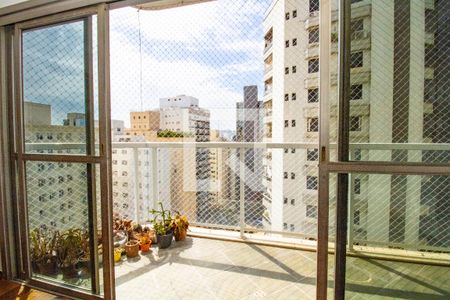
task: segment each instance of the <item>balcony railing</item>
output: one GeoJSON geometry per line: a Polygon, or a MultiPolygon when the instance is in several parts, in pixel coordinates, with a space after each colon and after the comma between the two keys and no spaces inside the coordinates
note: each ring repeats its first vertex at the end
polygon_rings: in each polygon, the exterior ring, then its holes
{"type": "MultiPolygon", "coordinates": [[[[129,170],[127,180],[119,174],[113,175],[113,180],[127,182],[125,192],[121,191],[118,195],[128,195],[128,199],[123,199],[131,218],[139,222],[147,222],[148,209],[156,207],[158,200],[162,200],[172,209],[182,211],[192,220],[192,225],[203,228],[231,230],[243,236],[247,231],[263,239],[274,239],[273,235],[295,238],[297,242],[316,238],[315,226],[309,226],[302,229],[295,225],[296,231],[265,228],[262,221],[262,215],[265,209],[276,209],[262,206],[263,198],[272,197],[264,188],[247,193],[250,184],[259,185],[267,176],[249,169],[245,157],[249,157],[247,151],[252,151],[255,158],[253,167],[261,165],[267,149],[281,153],[286,149],[297,149],[296,154],[302,149],[317,149],[318,145],[314,143],[251,143],[229,142],[139,142],[125,142],[121,143],[113,143],[113,161],[127,160],[126,168],[119,163],[117,169],[129,170]],[[184,171],[206,166],[196,162],[196,152],[201,149],[219,152],[222,157],[227,157],[227,161],[218,162],[230,168],[229,174],[220,177],[203,176],[210,182],[222,181],[221,187],[233,184],[234,193],[228,194],[223,191],[214,191],[222,194],[221,198],[206,206],[207,210],[202,212],[200,206],[205,205],[199,197],[202,192],[208,192],[207,188],[202,190],[195,176],[183,176],[184,171]],[[251,202],[250,197],[256,197],[257,201],[251,202]],[[256,161],[256,156],[261,159],[256,161]]],[[[391,247],[424,251],[450,252],[450,245],[444,241],[428,242],[421,240],[399,242],[368,237],[357,233],[365,226],[349,222],[349,241],[352,249],[368,246],[375,247],[391,247]]],[[[432,151],[449,152],[450,144],[367,144],[350,144],[351,151],[366,151],[373,154],[381,153],[380,157],[391,157],[391,150],[408,150],[414,161],[420,161],[422,151],[432,151]]],[[[68,150],[75,151],[85,149],[85,144],[69,143],[33,143],[26,145],[27,151],[39,152],[51,150],[68,150]]],[[[308,175],[303,162],[297,165],[297,180],[308,175]]],[[[356,197],[352,191],[349,198],[350,212],[355,212],[356,197]]],[[[281,187],[275,185],[280,182],[269,177],[272,191],[281,187]]],[[[420,202],[421,184],[413,186],[417,191],[416,199],[420,202]]],[[[306,188],[295,183],[296,193],[301,194],[306,188]]],[[[283,199],[271,199],[270,203],[282,203],[283,199]]],[[[292,180],[290,171],[288,179],[282,180],[283,184],[288,184],[286,180],[292,180]]],[[[333,144],[329,146],[333,152],[337,145],[333,144]]],[[[386,188],[380,182],[378,189],[386,188]]],[[[446,223],[437,225],[445,227],[450,225],[446,223]]],[[[389,218],[389,215],[383,215],[379,218],[389,218]]],[[[359,174],[350,174],[352,179],[359,174]]],[[[381,175],[366,175],[374,178],[381,175]]],[[[350,221],[354,220],[354,216],[350,215],[350,221]]],[[[420,215],[415,216],[418,222],[420,215]]],[[[336,183],[330,182],[331,187],[336,183]]],[[[358,194],[358,198],[365,198],[358,194]]],[[[117,209],[121,211],[120,204],[117,209]]],[[[330,201],[335,201],[332,196],[330,201]]],[[[295,203],[300,203],[300,198],[295,203]]],[[[317,196],[317,190],[313,196],[317,196]]]]}

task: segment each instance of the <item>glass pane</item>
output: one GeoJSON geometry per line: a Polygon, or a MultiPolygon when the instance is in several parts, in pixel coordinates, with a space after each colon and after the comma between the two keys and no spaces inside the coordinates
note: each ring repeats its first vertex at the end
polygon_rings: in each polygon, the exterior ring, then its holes
{"type": "Polygon", "coordinates": [[[449,212],[450,177],[440,176],[354,174],[350,174],[349,209],[349,245],[355,254],[372,254],[399,259],[406,258],[415,258],[417,263],[408,263],[389,260],[368,259],[361,257],[347,257],[346,298],[376,299],[380,298],[423,299],[447,299],[450,294],[450,287],[447,280],[450,276],[450,268],[431,264],[430,261],[450,261],[450,225],[449,212]]]}
{"type": "Polygon", "coordinates": [[[94,226],[99,220],[99,216],[89,216],[89,204],[92,200],[93,192],[90,183],[96,176],[95,170],[89,171],[95,166],[76,163],[46,162],[34,162],[28,161],[26,165],[26,202],[28,213],[28,222],[30,245],[30,253],[32,269],[32,276],[50,281],[54,281],[77,287],[84,290],[91,290],[92,278],[96,268],[91,263],[93,259],[91,244],[101,244],[101,239],[94,241],[90,238],[90,220],[94,226]]]}
{"type": "MultiPolygon", "coordinates": [[[[151,3],[112,11],[110,20],[111,54],[111,101],[114,133],[113,154],[113,201],[119,222],[125,220],[144,225],[153,218],[148,209],[157,208],[161,201],[165,208],[180,212],[189,218],[191,232],[203,232],[210,236],[227,235],[237,238],[248,237],[269,241],[314,246],[317,238],[319,94],[319,1],[219,0],[192,5],[188,2],[172,7],[151,3]],[[259,148],[263,142],[279,143],[274,149],[259,148]],[[205,142],[206,148],[193,148],[194,142],[205,142]],[[245,143],[243,148],[219,143],[245,143]]],[[[292,253],[291,258],[285,250],[239,253],[235,249],[230,255],[234,266],[247,266],[253,254],[264,262],[256,269],[248,270],[258,288],[251,290],[246,277],[238,288],[243,293],[238,296],[214,293],[224,290],[236,293],[233,282],[241,282],[235,273],[217,272],[217,277],[226,277],[211,283],[211,298],[236,298],[241,297],[282,298],[291,291],[299,291],[303,298],[314,298],[315,253],[292,253]],[[298,279],[298,284],[284,280],[278,281],[278,292],[270,282],[275,277],[285,275],[298,279]],[[288,266],[283,270],[277,268],[274,257],[288,266]],[[230,283],[229,288],[215,288],[218,282],[230,283]]],[[[116,266],[118,298],[127,296],[131,286],[152,276],[168,276],[167,269],[158,267],[145,274],[136,274],[129,265],[147,266],[149,262],[146,252],[140,254],[140,259],[122,256],[116,266]],[[132,276],[134,280],[123,280],[132,276]]],[[[197,259],[203,259],[209,267],[209,258],[227,268],[231,262],[221,260],[224,256],[212,254],[220,243],[209,246],[206,239],[205,248],[197,259]]],[[[196,253],[197,239],[188,237],[188,242],[176,242],[173,251],[193,245],[192,254],[196,253]]],[[[162,250],[155,244],[154,253],[164,256],[173,249],[162,250]]],[[[188,284],[184,287],[195,297],[196,285],[188,284]]],[[[198,271],[202,274],[210,273],[207,267],[198,271]]],[[[143,296],[134,293],[136,299],[143,296]]]]}
{"type": "Polygon", "coordinates": [[[365,0],[352,2],[351,62],[350,129],[350,147],[352,151],[352,160],[442,163],[450,163],[450,101],[448,101],[448,52],[449,30],[447,25],[448,15],[448,7],[446,1],[417,1],[365,0]]]}
{"type": "Polygon", "coordinates": [[[90,137],[94,138],[95,133],[89,131],[89,124],[93,123],[97,112],[92,103],[94,98],[94,85],[96,81],[96,65],[97,57],[95,47],[96,26],[95,17],[91,17],[82,20],[24,31],[22,35],[23,83],[24,131],[25,146],[27,153],[66,154],[82,154],[89,153],[90,137]]]}

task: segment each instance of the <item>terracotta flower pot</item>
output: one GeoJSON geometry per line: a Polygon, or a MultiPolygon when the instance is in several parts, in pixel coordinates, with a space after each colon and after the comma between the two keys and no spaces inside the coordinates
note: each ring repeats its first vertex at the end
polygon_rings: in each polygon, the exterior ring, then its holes
{"type": "Polygon", "coordinates": [[[128,258],[132,258],[138,256],[139,250],[139,242],[136,240],[129,240],[125,245],[126,254],[128,258]]]}
{"type": "Polygon", "coordinates": [[[187,230],[185,229],[181,229],[183,230],[176,230],[174,236],[175,236],[175,240],[177,241],[181,241],[185,240],[187,235],[187,230]]]}
{"type": "Polygon", "coordinates": [[[149,252],[150,250],[151,242],[146,242],[148,243],[141,243],[140,245],[141,247],[141,251],[144,252],[149,252]]]}

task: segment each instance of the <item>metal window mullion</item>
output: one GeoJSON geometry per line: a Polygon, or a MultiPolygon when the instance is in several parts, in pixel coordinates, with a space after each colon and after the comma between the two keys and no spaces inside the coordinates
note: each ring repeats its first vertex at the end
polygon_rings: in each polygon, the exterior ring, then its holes
{"type": "Polygon", "coordinates": [[[115,281],[113,255],[112,216],[112,166],[111,159],[112,155],[111,142],[111,116],[110,89],[109,40],[109,9],[107,5],[102,4],[98,6],[98,23],[97,27],[98,41],[98,64],[99,68],[98,73],[99,105],[99,127],[100,155],[101,159],[100,168],[101,202],[102,228],[103,254],[103,267],[104,293],[106,299],[115,299],[115,281]]]}
{"type": "MultiPolygon", "coordinates": [[[[63,155],[41,154],[35,154],[26,153],[22,154],[22,159],[26,161],[37,161],[60,162],[69,162],[76,163],[93,164],[100,163],[101,159],[101,158],[96,156],[92,157],[83,155],[63,155]]],[[[18,159],[18,154],[14,156],[18,159]]]]}
{"type": "Polygon", "coordinates": [[[330,110],[329,106],[330,88],[330,77],[331,29],[331,5],[329,0],[322,0],[320,3],[319,41],[320,39],[319,81],[319,100],[320,104],[319,115],[319,153],[319,180],[318,203],[318,229],[317,252],[317,262],[316,299],[321,300],[327,299],[328,265],[328,245],[329,223],[329,173],[327,169],[327,165],[329,161],[329,122],[330,110]]]}
{"type": "MultiPolygon", "coordinates": [[[[350,105],[349,101],[350,97],[350,77],[351,33],[351,2],[347,0],[340,0],[339,5],[339,48],[338,55],[339,59],[338,70],[338,124],[337,157],[339,162],[345,162],[349,160],[349,135],[350,105]]],[[[340,173],[337,175],[336,208],[336,232],[335,255],[334,294],[335,300],[341,300],[345,299],[346,260],[347,244],[348,204],[348,191],[349,177],[348,173],[340,173]]]]}
{"type": "Polygon", "coordinates": [[[21,279],[28,279],[31,275],[31,267],[29,264],[29,251],[28,228],[27,220],[28,210],[26,203],[26,177],[25,173],[26,163],[23,156],[24,154],[23,123],[23,107],[22,96],[23,92],[22,81],[22,32],[18,25],[16,25],[14,31],[14,47],[13,51],[14,61],[14,77],[15,123],[15,133],[14,137],[16,144],[17,157],[16,161],[17,179],[17,191],[18,197],[16,206],[18,214],[16,235],[17,233],[19,235],[20,245],[20,252],[19,257],[21,258],[19,271],[17,275],[21,279]]]}
{"type": "Polygon", "coordinates": [[[10,242],[13,238],[12,232],[11,213],[11,205],[13,202],[11,198],[11,178],[9,177],[11,165],[9,158],[10,150],[10,134],[9,117],[10,101],[12,93],[11,88],[12,63],[11,58],[11,31],[5,27],[1,27],[0,30],[0,117],[0,193],[0,226],[1,230],[0,234],[1,260],[2,279],[11,279],[13,272],[13,255],[14,251],[10,249],[15,243],[10,242]]]}
{"type": "Polygon", "coordinates": [[[370,162],[356,162],[352,161],[350,162],[332,162],[328,164],[328,170],[332,173],[354,173],[377,174],[387,174],[410,175],[423,175],[450,176],[450,164],[436,164],[396,162],[378,162],[374,161],[370,162]]]}
{"type": "MultiPolygon", "coordinates": [[[[93,36],[92,32],[93,28],[92,21],[92,16],[87,16],[84,21],[84,58],[85,80],[85,113],[87,122],[86,123],[86,151],[88,156],[95,156],[95,144],[94,95],[94,85],[93,52],[93,36]]],[[[97,228],[96,174],[96,169],[94,164],[88,163],[86,166],[87,170],[88,208],[90,248],[91,277],[91,287],[94,294],[100,294],[99,268],[97,228]]]]}

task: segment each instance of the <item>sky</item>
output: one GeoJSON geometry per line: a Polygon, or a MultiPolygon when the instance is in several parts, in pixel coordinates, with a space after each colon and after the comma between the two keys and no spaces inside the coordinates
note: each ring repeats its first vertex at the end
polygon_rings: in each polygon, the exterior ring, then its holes
{"type": "MultiPolygon", "coordinates": [[[[138,10],[134,8],[123,8],[110,12],[111,90],[112,118],[122,120],[129,126],[129,112],[158,108],[160,98],[185,94],[198,98],[202,107],[211,110],[211,128],[226,130],[235,130],[236,102],[243,100],[243,87],[247,85],[258,85],[260,100],[263,94],[263,53],[264,43],[262,21],[271,0],[221,0],[157,11],[138,10]]],[[[52,105],[52,124],[60,125],[67,112],[84,112],[84,89],[83,22],[72,23],[25,32],[23,42],[24,94],[26,101],[40,102],[52,105]]],[[[98,67],[94,58],[94,70],[98,67]]]]}

